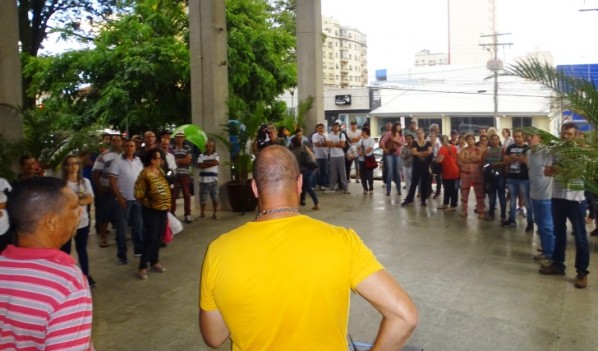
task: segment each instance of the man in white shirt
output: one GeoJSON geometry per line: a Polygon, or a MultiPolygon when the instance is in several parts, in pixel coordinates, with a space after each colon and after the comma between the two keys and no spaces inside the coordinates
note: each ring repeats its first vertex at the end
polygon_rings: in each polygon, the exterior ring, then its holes
{"type": "Polygon", "coordinates": [[[115,196],[118,205],[116,208],[116,226],[117,260],[118,264],[127,264],[126,230],[130,222],[132,229],[132,238],[135,256],[140,257],[142,250],[142,232],[141,203],[134,198],[134,186],[139,174],[143,169],[143,164],[135,154],[136,148],[134,140],[127,140],[124,144],[122,155],[113,160],[107,172],[109,176],[111,189],[115,196]]]}
{"type": "MultiPolygon", "coordinates": [[[[580,181],[573,179],[569,185],[555,180],[553,184],[551,206],[554,226],[555,244],[552,256],[552,263],[548,265],[544,265],[539,269],[540,274],[549,275],[565,275],[565,254],[567,242],[567,219],[569,219],[573,228],[576,252],[575,261],[576,276],[574,286],[580,289],[587,287],[587,279],[590,257],[588,241],[585,223],[585,214],[582,204],[585,199],[583,190],[576,190],[570,189],[571,183],[580,181]]],[[[564,140],[573,141],[578,131],[578,127],[575,123],[570,122],[563,124],[561,130],[561,138],[564,140]]],[[[545,176],[552,176],[558,172],[560,167],[557,160],[553,160],[553,165],[545,168],[545,176]]]]}
{"type": "Polygon", "coordinates": [[[322,190],[326,189],[329,185],[328,168],[328,160],[329,150],[327,142],[327,136],[324,131],[324,125],[320,123],[316,127],[316,132],[312,136],[312,142],[314,153],[318,167],[317,172],[318,172],[316,185],[322,190]]]}
{"type": "Polygon", "coordinates": [[[350,194],[346,177],[345,162],[345,154],[343,150],[346,139],[345,135],[340,132],[341,120],[336,120],[333,125],[332,132],[327,135],[327,145],[330,149],[329,168],[329,190],[325,191],[328,193],[332,193],[336,190],[337,181],[340,181],[340,186],[345,194],[350,194]]]}
{"type": "MultiPolygon", "coordinates": [[[[347,136],[352,148],[352,150],[356,150],[358,144],[361,139],[361,130],[357,129],[357,122],[353,120],[350,124],[350,129],[346,130],[346,136],[347,136]]],[[[355,162],[355,178],[357,183],[359,183],[359,170],[358,163],[357,159],[352,158],[347,156],[345,166],[346,164],[346,172],[347,182],[351,182],[350,181],[351,168],[355,162]]]]}

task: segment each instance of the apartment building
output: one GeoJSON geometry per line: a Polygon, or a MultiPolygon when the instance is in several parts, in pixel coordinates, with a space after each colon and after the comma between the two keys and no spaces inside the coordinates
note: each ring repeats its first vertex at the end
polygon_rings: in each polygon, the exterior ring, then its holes
{"type": "Polygon", "coordinates": [[[323,80],[324,88],[346,88],[365,87],[368,83],[367,58],[367,36],[357,29],[340,24],[339,21],[331,17],[322,16],[322,28],[324,36],[323,47],[323,80]]]}

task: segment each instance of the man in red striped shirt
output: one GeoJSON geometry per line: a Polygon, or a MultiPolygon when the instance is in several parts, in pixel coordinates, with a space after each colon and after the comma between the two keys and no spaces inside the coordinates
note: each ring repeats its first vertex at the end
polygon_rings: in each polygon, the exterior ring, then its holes
{"type": "Polygon", "coordinates": [[[91,342],[92,310],[92,299],[87,281],[73,258],[59,250],[62,245],[71,239],[76,230],[81,212],[77,195],[60,179],[47,177],[40,177],[22,181],[8,195],[7,207],[12,227],[17,233],[17,246],[9,245],[0,256],[0,350],[93,350],[91,342]]]}

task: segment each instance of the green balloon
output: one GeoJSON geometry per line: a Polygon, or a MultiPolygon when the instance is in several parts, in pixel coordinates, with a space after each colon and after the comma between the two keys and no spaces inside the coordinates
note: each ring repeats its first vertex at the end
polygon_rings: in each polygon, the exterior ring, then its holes
{"type": "Polygon", "coordinates": [[[172,134],[173,138],[177,133],[182,132],[184,133],[186,138],[188,138],[201,132],[203,133],[203,131],[201,131],[201,128],[193,124],[186,124],[180,126],[176,128],[172,134]]]}
{"type": "Polygon", "coordinates": [[[188,136],[188,138],[186,135],[186,140],[188,140],[196,146],[203,152],[205,152],[205,145],[207,140],[207,136],[203,131],[199,130],[196,134],[188,136]]]}

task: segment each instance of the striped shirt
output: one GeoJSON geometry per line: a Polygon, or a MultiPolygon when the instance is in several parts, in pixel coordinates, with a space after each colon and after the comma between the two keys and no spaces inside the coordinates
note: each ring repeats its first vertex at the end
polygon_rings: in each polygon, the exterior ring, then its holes
{"type": "Polygon", "coordinates": [[[91,350],[92,300],[87,281],[71,256],[57,249],[38,249],[15,247],[10,244],[0,256],[0,350],[91,350]]]}

